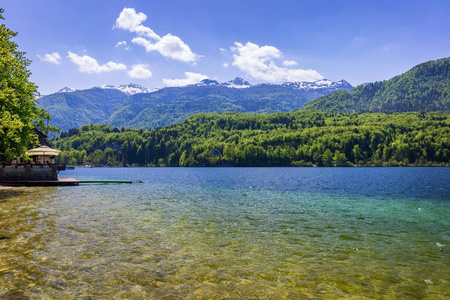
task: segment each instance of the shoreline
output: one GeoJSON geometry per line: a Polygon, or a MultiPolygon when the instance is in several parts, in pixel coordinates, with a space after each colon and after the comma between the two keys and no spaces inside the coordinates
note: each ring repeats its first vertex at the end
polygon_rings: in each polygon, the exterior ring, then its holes
{"type": "Polygon", "coordinates": [[[77,168],[83,169],[86,168],[212,168],[210,167],[217,168],[420,168],[425,167],[429,168],[450,167],[450,164],[446,164],[440,165],[441,164],[425,165],[416,165],[412,164],[406,165],[357,165],[352,164],[352,165],[329,166],[307,165],[282,165],[278,166],[272,165],[245,166],[232,166],[210,165],[194,165],[182,167],[180,166],[175,166],[149,165],[140,165],[131,166],[133,165],[123,166],[88,166],[90,167],[82,166],[75,166],[74,169],[77,168]]]}
{"type": "Polygon", "coordinates": [[[0,185],[0,191],[2,190],[6,190],[18,188],[17,186],[10,186],[0,185]]]}

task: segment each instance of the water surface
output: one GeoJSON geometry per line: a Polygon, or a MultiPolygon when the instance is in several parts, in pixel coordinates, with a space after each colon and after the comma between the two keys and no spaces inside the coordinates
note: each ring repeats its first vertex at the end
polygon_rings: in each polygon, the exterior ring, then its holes
{"type": "Polygon", "coordinates": [[[229,299],[295,299],[388,298],[449,299],[450,259],[448,247],[450,243],[450,168],[102,168],[80,169],[59,174],[80,179],[118,179],[143,180],[144,184],[82,185],[75,187],[24,188],[0,192],[0,295],[15,295],[33,299],[50,298],[67,299],[94,298],[229,299]]]}

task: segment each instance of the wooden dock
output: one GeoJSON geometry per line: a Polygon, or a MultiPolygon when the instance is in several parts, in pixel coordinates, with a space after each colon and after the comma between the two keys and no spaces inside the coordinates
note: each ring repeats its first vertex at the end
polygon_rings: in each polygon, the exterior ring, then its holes
{"type": "Polygon", "coordinates": [[[128,184],[137,183],[143,183],[139,179],[138,181],[124,180],[77,180],[73,178],[59,178],[58,180],[36,181],[0,181],[0,185],[7,186],[78,186],[81,184],[119,184],[124,183],[128,184]]]}

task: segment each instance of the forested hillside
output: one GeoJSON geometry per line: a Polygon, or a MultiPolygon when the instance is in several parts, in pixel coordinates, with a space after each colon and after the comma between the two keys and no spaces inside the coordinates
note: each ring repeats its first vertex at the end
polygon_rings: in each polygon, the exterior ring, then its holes
{"type": "Polygon", "coordinates": [[[375,165],[380,166],[441,164],[450,165],[450,112],[435,112],[427,113],[417,112],[387,115],[382,113],[366,114],[337,114],[306,110],[297,112],[262,115],[235,113],[227,113],[197,114],[180,124],[156,130],[134,130],[128,129],[122,132],[115,128],[103,125],[87,125],[64,133],[52,143],[55,147],[64,151],[58,158],[64,163],[81,165],[87,163],[94,165],[127,166],[185,166],[208,165],[263,166],[309,166],[375,165]],[[212,153],[217,148],[222,155],[213,157],[212,153]]]}
{"type": "Polygon", "coordinates": [[[85,124],[104,123],[118,106],[120,107],[122,98],[127,97],[124,93],[118,90],[104,89],[91,89],[89,90],[61,93],[56,93],[39,99],[39,103],[40,107],[44,107],[48,110],[52,117],[51,123],[64,131],[73,128],[77,128],[85,124]]]}
{"type": "Polygon", "coordinates": [[[415,67],[403,74],[386,81],[377,82],[361,85],[349,91],[339,91],[322,97],[309,102],[302,108],[306,109],[316,109],[331,112],[348,113],[355,112],[359,113],[372,112],[386,112],[384,113],[415,111],[423,111],[450,110],[450,58],[439,59],[439,60],[426,62],[415,67]]]}
{"type": "Polygon", "coordinates": [[[344,81],[334,82],[324,80],[313,83],[286,83],[282,85],[270,84],[264,84],[242,88],[231,88],[211,80],[205,80],[196,85],[180,87],[163,88],[156,91],[129,95],[116,89],[104,89],[100,87],[84,90],[52,94],[39,99],[40,106],[48,110],[52,117],[51,124],[56,126],[66,131],[71,128],[77,128],[83,125],[98,123],[121,127],[149,129],[180,123],[193,114],[208,112],[229,112],[264,113],[287,112],[299,107],[310,100],[341,89],[352,89],[351,85],[344,81]]]}

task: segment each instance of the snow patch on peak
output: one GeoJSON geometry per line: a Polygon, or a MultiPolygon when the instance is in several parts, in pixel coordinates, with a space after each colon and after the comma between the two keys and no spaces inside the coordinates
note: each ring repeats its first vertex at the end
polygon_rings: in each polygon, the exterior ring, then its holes
{"type": "Polygon", "coordinates": [[[252,86],[250,83],[241,78],[238,77],[233,80],[228,81],[222,83],[216,80],[209,79],[205,79],[200,82],[196,84],[189,85],[187,85],[192,87],[199,86],[221,86],[229,88],[247,88],[252,86]]]}
{"type": "Polygon", "coordinates": [[[77,90],[77,89],[69,87],[65,87],[61,89],[56,92],[57,93],[64,93],[73,92],[77,90]]]}
{"type": "Polygon", "coordinates": [[[213,86],[220,85],[220,83],[218,81],[209,79],[204,79],[197,85],[202,86],[213,86]]]}
{"type": "Polygon", "coordinates": [[[160,88],[153,89],[149,89],[141,86],[137,84],[129,83],[131,84],[123,85],[102,85],[97,87],[97,88],[104,89],[116,89],[128,95],[132,95],[140,93],[149,93],[154,92],[160,89],[160,88]]]}
{"type": "Polygon", "coordinates": [[[252,86],[249,82],[239,77],[234,78],[236,79],[220,84],[222,85],[231,88],[248,88],[252,86]]]}
{"type": "Polygon", "coordinates": [[[326,79],[321,79],[323,80],[319,80],[312,82],[287,82],[282,84],[282,86],[289,87],[294,89],[309,90],[318,90],[323,89],[338,90],[343,89],[348,90],[353,88],[349,83],[344,80],[343,80],[336,82],[326,79]]]}
{"type": "Polygon", "coordinates": [[[322,79],[324,80],[319,80],[314,82],[315,85],[320,86],[325,86],[329,87],[329,86],[333,85],[334,82],[330,80],[326,79],[322,79]]]}

